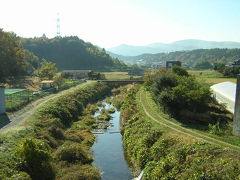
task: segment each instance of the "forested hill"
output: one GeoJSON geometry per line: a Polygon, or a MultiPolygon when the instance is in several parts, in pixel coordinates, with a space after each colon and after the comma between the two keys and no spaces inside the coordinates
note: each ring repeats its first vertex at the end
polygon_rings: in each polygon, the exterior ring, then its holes
{"type": "Polygon", "coordinates": [[[200,49],[189,51],[179,51],[168,53],[149,54],[145,54],[137,56],[128,57],[124,57],[125,62],[135,62],[139,60],[142,60],[148,64],[156,63],[160,63],[165,64],[166,61],[176,60],[180,61],[188,66],[193,67],[198,63],[202,61],[208,61],[211,63],[218,62],[225,63],[229,63],[234,61],[240,58],[240,49],[220,49],[216,48],[218,49],[200,49]]]}
{"type": "Polygon", "coordinates": [[[84,41],[75,36],[71,36],[69,37],[56,37],[52,39],[49,39],[45,37],[37,38],[27,38],[23,39],[23,46],[27,49],[32,52],[40,58],[44,58],[57,64],[57,67],[61,70],[88,69],[102,71],[106,70],[121,69],[125,67],[125,64],[118,60],[110,56],[106,53],[104,49],[101,49],[95,46],[90,43],[84,41]]]}
{"type": "Polygon", "coordinates": [[[151,54],[162,53],[178,51],[182,51],[200,49],[205,49],[222,48],[226,48],[231,49],[236,48],[240,48],[240,42],[234,42],[228,41],[220,42],[212,41],[208,41],[193,39],[187,39],[183,40],[177,41],[170,43],[155,43],[143,46],[134,46],[123,44],[119,46],[107,49],[109,51],[116,54],[126,56],[135,56],[143,54],[151,54]]]}

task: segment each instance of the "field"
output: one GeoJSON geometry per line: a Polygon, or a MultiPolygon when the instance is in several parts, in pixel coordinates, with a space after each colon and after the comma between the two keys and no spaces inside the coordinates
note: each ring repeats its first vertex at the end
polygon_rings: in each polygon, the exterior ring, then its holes
{"type": "Polygon", "coordinates": [[[189,70],[188,72],[193,75],[194,75],[200,80],[210,85],[211,85],[223,82],[228,81],[236,83],[236,78],[228,78],[222,77],[224,76],[220,73],[213,70],[189,70]]]}
{"type": "Polygon", "coordinates": [[[142,76],[132,76],[128,75],[128,72],[103,72],[103,73],[105,76],[107,80],[114,80],[119,79],[124,80],[132,78],[139,78],[142,76]]]}

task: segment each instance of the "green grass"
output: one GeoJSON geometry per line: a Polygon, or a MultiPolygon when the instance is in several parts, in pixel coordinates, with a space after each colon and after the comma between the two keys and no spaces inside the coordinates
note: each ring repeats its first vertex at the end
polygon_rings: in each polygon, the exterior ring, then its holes
{"type": "MultiPolygon", "coordinates": [[[[239,177],[239,154],[226,148],[223,146],[217,146],[199,140],[194,137],[189,136],[181,132],[176,131],[171,128],[159,124],[158,110],[153,107],[154,103],[152,101],[148,105],[148,93],[144,94],[147,98],[145,96],[140,99],[140,94],[143,89],[142,89],[137,94],[136,101],[133,101],[133,92],[129,92],[130,96],[126,96],[124,101],[128,106],[122,106],[122,111],[121,113],[124,120],[126,120],[123,135],[124,148],[127,156],[129,156],[134,170],[138,170],[139,168],[144,169],[144,179],[223,179],[235,179],[235,177],[239,177]],[[145,106],[150,112],[145,112],[145,106]]],[[[161,112],[160,112],[161,115],[171,118],[161,112]]]]}
{"type": "MultiPolygon", "coordinates": [[[[140,93],[138,95],[138,103],[139,103],[143,102],[146,109],[150,114],[153,117],[163,123],[183,132],[183,133],[187,133],[191,135],[195,136],[198,138],[202,138],[208,141],[210,141],[221,146],[226,147],[230,147],[239,151],[240,150],[240,138],[235,136],[230,135],[226,136],[221,136],[210,134],[206,129],[207,129],[206,125],[205,127],[198,127],[201,125],[191,125],[191,126],[183,124],[172,118],[168,115],[164,113],[158,107],[152,99],[150,93],[147,92],[142,89],[143,90],[139,91],[142,93],[141,99],[142,97],[142,101],[140,101],[140,93]],[[218,140],[224,141],[225,142],[231,144],[231,145],[229,145],[219,142],[218,140]],[[196,133],[200,133],[202,136],[195,134],[196,133]],[[205,128],[205,130],[206,131],[201,130],[205,128]],[[238,147],[234,147],[239,145],[239,149],[238,147]],[[234,144],[235,146],[230,146],[234,144]],[[204,136],[208,136],[206,137],[202,137],[204,136]],[[215,139],[210,139],[213,138],[215,139]]],[[[173,130],[167,127],[168,131],[175,131],[173,130]]]]}
{"type": "Polygon", "coordinates": [[[192,75],[195,75],[197,77],[210,78],[215,78],[224,76],[220,73],[214,70],[189,70],[188,73],[192,75]]]}
{"type": "Polygon", "coordinates": [[[236,83],[236,78],[230,78],[222,77],[224,76],[220,73],[214,70],[189,70],[188,73],[192,75],[196,76],[197,79],[204,83],[208,84],[209,86],[219,83],[228,81],[236,83]]]}

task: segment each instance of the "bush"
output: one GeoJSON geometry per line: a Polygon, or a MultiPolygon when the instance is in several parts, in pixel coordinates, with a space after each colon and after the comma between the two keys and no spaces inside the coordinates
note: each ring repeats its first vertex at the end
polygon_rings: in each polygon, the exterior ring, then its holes
{"type": "Polygon", "coordinates": [[[82,165],[77,164],[64,168],[59,174],[62,176],[57,177],[57,179],[62,180],[99,180],[101,179],[99,171],[95,168],[89,165],[82,165]]]}
{"type": "Polygon", "coordinates": [[[41,141],[36,139],[31,138],[27,138],[22,141],[16,151],[16,154],[19,159],[18,166],[19,169],[26,172],[30,175],[32,179],[44,179],[42,180],[49,179],[54,179],[55,175],[53,168],[50,163],[51,158],[50,153],[47,148],[45,144],[41,141]]]}
{"type": "Polygon", "coordinates": [[[31,179],[30,175],[24,172],[19,172],[18,174],[14,174],[10,179],[11,180],[31,180],[31,179]]]}
{"type": "Polygon", "coordinates": [[[173,66],[172,69],[172,71],[176,74],[180,76],[189,76],[189,75],[186,69],[182,67],[178,66],[173,66]]]}
{"type": "Polygon", "coordinates": [[[77,162],[84,164],[90,163],[93,161],[92,157],[88,154],[87,149],[87,148],[80,144],[72,142],[66,142],[61,146],[59,147],[55,153],[55,157],[59,160],[64,161],[66,161],[70,163],[77,162]]]}

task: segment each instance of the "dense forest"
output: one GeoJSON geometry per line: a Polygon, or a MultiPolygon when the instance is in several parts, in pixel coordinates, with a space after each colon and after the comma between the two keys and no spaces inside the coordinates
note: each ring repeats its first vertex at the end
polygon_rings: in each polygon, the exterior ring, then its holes
{"type": "Polygon", "coordinates": [[[84,41],[75,36],[71,36],[69,37],[57,37],[50,39],[45,37],[35,38],[23,39],[23,46],[27,49],[35,54],[40,58],[44,58],[57,64],[58,69],[63,70],[88,69],[101,71],[110,70],[115,70],[113,69],[122,70],[125,66],[123,63],[115,58],[110,57],[105,50],[95,46],[88,42],[84,42],[84,41]]]}
{"type": "Polygon", "coordinates": [[[196,64],[203,61],[207,61],[211,63],[216,63],[214,62],[223,63],[229,63],[234,61],[240,58],[240,49],[196,49],[198,50],[186,51],[179,51],[167,53],[149,54],[145,54],[137,56],[133,56],[125,57],[119,56],[117,57],[125,62],[135,62],[138,60],[143,60],[147,64],[158,63],[162,63],[164,66],[166,61],[176,60],[180,61],[184,64],[189,67],[195,67],[196,64]]]}

